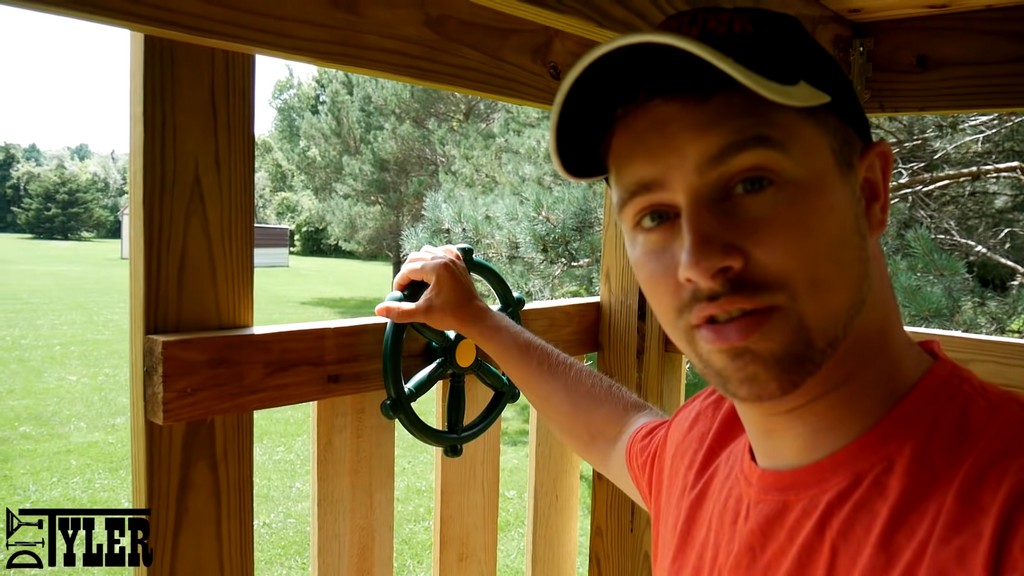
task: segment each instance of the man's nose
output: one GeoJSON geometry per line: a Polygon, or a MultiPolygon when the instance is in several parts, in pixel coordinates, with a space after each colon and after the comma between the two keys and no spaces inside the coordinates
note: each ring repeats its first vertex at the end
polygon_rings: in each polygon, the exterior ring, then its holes
{"type": "Polygon", "coordinates": [[[681,217],[679,248],[678,277],[681,282],[694,285],[699,288],[711,290],[719,288],[739,272],[745,264],[745,257],[737,241],[738,231],[732,230],[712,214],[690,211],[681,217]]]}

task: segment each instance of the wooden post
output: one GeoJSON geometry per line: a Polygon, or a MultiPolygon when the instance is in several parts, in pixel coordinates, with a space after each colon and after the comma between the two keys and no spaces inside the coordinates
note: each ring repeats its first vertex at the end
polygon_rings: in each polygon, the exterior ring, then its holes
{"type": "Polygon", "coordinates": [[[253,574],[253,413],[249,412],[163,427],[147,420],[144,403],[143,346],[146,334],[251,326],[253,316],[254,149],[253,144],[254,56],[135,34],[132,39],[131,218],[131,353],[132,481],[134,506],[151,508],[150,543],[154,556],[150,574],[245,575],[253,574]]]}
{"type": "MultiPolygon", "coordinates": [[[[606,190],[602,258],[599,369],[663,410],[670,412],[679,406],[682,398],[683,364],[681,355],[667,353],[665,336],[640,291],[626,255],[621,232],[609,196],[606,190]]],[[[593,487],[590,555],[590,575],[628,576],[650,574],[650,522],[647,513],[601,475],[594,472],[593,487]]]]}
{"type": "Polygon", "coordinates": [[[528,510],[526,532],[526,576],[556,576],[575,574],[578,545],[580,466],[579,457],[557,438],[545,421],[531,407],[530,416],[530,437],[528,495],[528,510]]]}
{"type": "Polygon", "coordinates": [[[311,562],[313,575],[333,575],[390,576],[394,571],[395,425],[381,414],[379,407],[386,395],[381,391],[321,400],[313,404],[312,505],[311,562]]]}
{"type": "MultiPolygon", "coordinates": [[[[435,450],[435,483],[433,561],[433,576],[461,575],[494,576],[497,571],[497,548],[500,446],[500,417],[486,433],[464,446],[464,453],[458,458],[444,457],[440,448],[435,450]]],[[[478,415],[492,395],[492,391],[472,377],[466,377],[466,422],[478,415]]],[[[442,427],[445,420],[448,384],[447,379],[437,394],[437,426],[442,427]]]]}

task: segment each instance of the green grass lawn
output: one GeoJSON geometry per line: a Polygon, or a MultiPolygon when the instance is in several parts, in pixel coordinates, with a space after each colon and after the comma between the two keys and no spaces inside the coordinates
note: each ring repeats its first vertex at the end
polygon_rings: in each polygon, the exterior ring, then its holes
{"type": "MultiPolygon", "coordinates": [[[[130,505],[128,389],[128,262],[119,258],[119,241],[64,242],[35,240],[22,236],[0,234],[0,447],[0,507],[121,507],[130,505]]],[[[255,417],[255,538],[257,575],[309,574],[310,472],[310,405],[301,405],[259,412],[255,417]]],[[[255,323],[263,325],[366,316],[391,287],[389,264],[292,256],[290,268],[255,269],[255,323]]],[[[434,449],[415,442],[399,425],[396,450],[396,575],[430,574],[431,567],[434,449]]],[[[507,410],[502,438],[501,500],[499,518],[499,575],[524,573],[527,475],[528,405],[523,401],[507,410]]],[[[589,498],[589,473],[584,473],[581,503],[580,574],[585,573],[589,498]]],[[[432,418],[432,403],[426,397],[417,404],[424,418],[432,418]]],[[[119,571],[102,568],[91,573],[109,575],[119,571]]],[[[8,555],[0,550],[0,562],[8,555]]]]}

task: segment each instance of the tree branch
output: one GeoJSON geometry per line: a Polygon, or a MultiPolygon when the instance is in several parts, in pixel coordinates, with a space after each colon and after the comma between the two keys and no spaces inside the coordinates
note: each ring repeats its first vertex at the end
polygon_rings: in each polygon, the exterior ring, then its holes
{"type": "Polygon", "coordinates": [[[1018,279],[1024,279],[1024,267],[994,252],[978,243],[968,239],[963,238],[958,235],[951,236],[943,235],[935,235],[936,239],[951,241],[971,247],[973,251],[991,260],[1006,266],[1010,268],[1016,272],[1018,279]]]}
{"type": "Polygon", "coordinates": [[[981,166],[911,177],[893,182],[890,189],[892,195],[901,195],[910,193],[924,188],[933,189],[960,181],[979,179],[998,174],[1009,174],[1024,178],[1024,162],[1015,161],[1006,163],[981,166]]]}
{"type": "MultiPolygon", "coordinates": [[[[972,141],[982,139],[1008,129],[1020,122],[1024,121],[1024,115],[1014,119],[1006,123],[1000,124],[990,130],[973,135],[953,144],[944,150],[935,155],[936,160],[937,159],[950,152],[956,148],[972,141]]],[[[990,115],[984,116],[974,121],[967,124],[968,128],[984,124],[994,117],[990,115]]]]}

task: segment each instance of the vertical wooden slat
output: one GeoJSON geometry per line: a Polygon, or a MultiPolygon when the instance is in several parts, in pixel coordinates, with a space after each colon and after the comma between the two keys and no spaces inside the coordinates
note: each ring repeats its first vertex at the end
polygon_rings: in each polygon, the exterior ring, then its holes
{"type": "MultiPolygon", "coordinates": [[[[599,369],[662,409],[669,412],[678,407],[682,396],[683,363],[679,355],[665,353],[665,337],[638,286],[627,258],[620,228],[606,190],[602,260],[599,369]]],[[[648,514],[604,477],[595,471],[593,481],[590,557],[589,572],[594,575],[627,576],[650,574],[650,524],[648,514]]]]}
{"type": "MultiPolygon", "coordinates": [[[[438,448],[435,452],[435,499],[433,553],[433,576],[471,575],[476,576],[495,576],[497,569],[497,551],[500,439],[500,418],[485,434],[464,446],[464,454],[457,458],[446,458],[438,448]]],[[[466,378],[466,406],[467,422],[479,413],[492,395],[492,391],[471,377],[466,378]]],[[[446,380],[437,396],[437,417],[439,423],[444,422],[448,384],[446,380]]]]}
{"type": "Polygon", "coordinates": [[[526,559],[526,576],[558,576],[575,574],[578,546],[580,463],[578,456],[559,440],[543,419],[531,407],[530,420],[530,433],[526,559]]]}
{"type": "Polygon", "coordinates": [[[388,576],[394,573],[395,428],[394,423],[382,416],[379,407],[385,396],[381,391],[319,401],[313,405],[312,504],[311,562],[313,575],[333,576],[337,575],[388,576]]]}
{"type": "Polygon", "coordinates": [[[254,56],[134,34],[132,41],[131,225],[131,381],[133,504],[151,509],[152,574],[243,575],[253,574],[252,412],[162,427],[146,420],[143,387],[143,343],[145,334],[251,326],[253,317],[254,148],[253,144],[254,56]]]}
{"type": "Polygon", "coordinates": [[[686,375],[685,358],[681,353],[668,351],[667,337],[648,307],[650,322],[645,323],[646,339],[650,346],[660,346],[659,353],[655,354],[652,348],[643,357],[642,378],[654,378],[644,396],[647,400],[669,414],[681,406],[685,399],[685,381],[686,375]]]}

